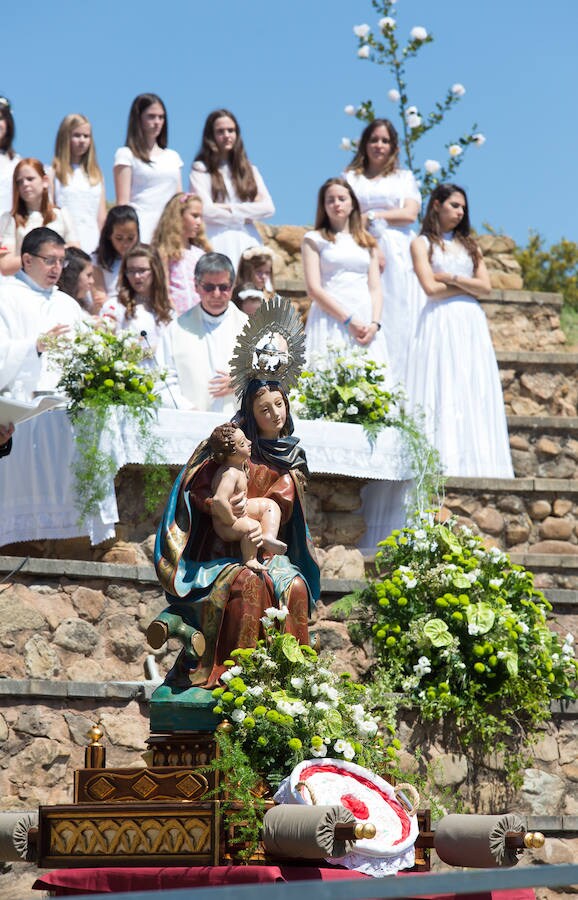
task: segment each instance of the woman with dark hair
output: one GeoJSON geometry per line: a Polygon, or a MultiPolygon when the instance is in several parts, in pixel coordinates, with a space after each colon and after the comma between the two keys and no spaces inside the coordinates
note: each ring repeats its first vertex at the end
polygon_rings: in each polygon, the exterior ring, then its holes
{"type": "Polygon", "coordinates": [[[93,313],[93,304],[92,291],[94,284],[92,257],[79,248],[71,247],[66,249],[65,257],[67,265],[63,270],[57,285],[59,289],[75,299],[88,316],[93,313]]]}
{"type": "MultiPolygon", "coordinates": [[[[241,410],[235,420],[252,443],[247,498],[266,497],[276,501],[282,514],[279,538],[288,545],[287,555],[264,556],[266,572],[256,573],[242,564],[239,544],[224,542],[214,533],[210,511],[211,486],[218,464],[208,458],[207,441],[199,446],[175,482],[157,535],[155,557],[157,573],[168,600],[190,625],[202,632],[207,646],[190,677],[191,684],[210,688],[216,685],[232,650],[238,647],[253,647],[262,633],[261,618],[268,607],[288,608],[284,629],[304,644],[308,643],[308,615],[319,595],[319,571],[305,519],[302,484],[307,471],[305,455],[292,433],[293,427],[286,393],[277,381],[251,380],[244,391],[241,410]]],[[[262,543],[259,526],[251,537],[257,547],[262,543]]],[[[176,664],[174,679],[187,661],[186,657],[176,664]]],[[[245,509],[239,504],[239,516],[245,509]]]]}
{"type": "Polygon", "coordinates": [[[500,377],[486,319],[477,298],[489,294],[491,284],[480,250],[471,235],[467,196],[463,189],[453,184],[440,184],[431,194],[420,235],[412,242],[411,251],[416,274],[428,299],[418,324],[415,351],[415,364],[408,381],[408,394],[411,402],[423,410],[428,438],[439,452],[448,476],[512,478],[513,474],[500,377]]]}
{"type": "Polygon", "coordinates": [[[128,205],[112,207],[108,212],[101,232],[98,246],[93,256],[95,284],[95,289],[99,296],[100,305],[107,300],[112,300],[116,298],[118,289],[118,280],[121,262],[124,254],[140,241],[138,216],[133,207],[128,205]]]}
{"type": "Polygon", "coordinates": [[[114,161],[114,175],[117,205],[131,204],[138,213],[141,239],[145,244],[150,242],[164,206],[174,194],[182,191],[181,171],[183,163],[178,153],[168,148],[168,127],[166,110],[163,102],[156,94],[146,93],[136,97],[131,106],[127,128],[126,145],[116,151],[114,161]]]}
{"type": "Polygon", "coordinates": [[[366,231],[363,225],[358,201],[350,185],[342,178],[330,178],[319,189],[315,229],[305,234],[302,248],[303,266],[307,291],[313,302],[308,317],[306,329],[306,357],[309,365],[315,356],[322,357],[330,344],[364,348],[377,363],[388,363],[387,343],[382,330],[382,300],[376,239],[366,231]]]}
{"type": "Polygon", "coordinates": [[[15,125],[10,102],[6,97],[0,96],[0,213],[10,209],[12,205],[12,199],[13,175],[14,169],[20,158],[13,148],[13,144],[15,133],[15,125]]]}
{"type": "Polygon", "coordinates": [[[275,211],[271,197],[259,172],[248,160],[241,136],[239,125],[234,115],[225,108],[211,112],[206,120],[203,132],[201,148],[197,155],[190,174],[191,191],[201,197],[203,204],[203,214],[207,229],[207,237],[214,250],[228,255],[236,269],[242,253],[246,248],[263,243],[253,221],[270,217],[275,211]]]}
{"type": "Polygon", "coordinates": [[[362,133],[357,151],[345,174],[358,199],[367,226],[378,241],[385,265],[381,278],[384,304],[382,321],[386,329],[394,380],[406,382],[408,362],[418,318],[425,300],[412,268],[409,245],[415,235],[413,229],[421,209],[421,197],[413,173],[399,167],[399,142],[396,129],[389,120],[380,118],[369,124],[362,133]]]}

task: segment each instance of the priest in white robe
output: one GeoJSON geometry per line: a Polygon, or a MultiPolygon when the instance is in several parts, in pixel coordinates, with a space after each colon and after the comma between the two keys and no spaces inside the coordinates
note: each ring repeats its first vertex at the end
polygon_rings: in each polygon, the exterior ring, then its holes
{"type": "Polygon", "coordinates": [[[72,297],[59,290],[56,285],[65,264],[65,247],[63,239],[50,228],[41,227],[32,230],[25,236],[21,250],[22,268],[15,276],[2,280],[0,287],[0,390],[23,400],[30,400],[34,391],[53,391],[59,379],[58,369],[48,365],[46,350],[48,337],[66,334],[83,321],[82,309],[72,297]]]}
{"type": "Polygon", "coordinates": [[[160,367],[168,372],[165,386],[161,391],[163,405],[203,411],[222,412],[225,420],[237,410],[237,404],[230,382],[229,365],[237,339],[249,318],[231,302],[235,273],[229,258],[222,254],[208,252],[198,260],[195,270],[195,287],[201,302],[169,324],[165,330],[157,350],[157,360],[160,367]]]}

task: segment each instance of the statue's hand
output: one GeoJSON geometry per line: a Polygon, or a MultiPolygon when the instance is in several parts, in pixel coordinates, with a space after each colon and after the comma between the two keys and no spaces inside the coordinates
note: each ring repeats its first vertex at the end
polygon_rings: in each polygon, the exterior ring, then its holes
{"type": "Polygon", "coordinates": [[[233,495],[229,501],[232,513],[237,518],[241,518],[246,514],[247,502],[246,491],[242,491],[233,495]]]}

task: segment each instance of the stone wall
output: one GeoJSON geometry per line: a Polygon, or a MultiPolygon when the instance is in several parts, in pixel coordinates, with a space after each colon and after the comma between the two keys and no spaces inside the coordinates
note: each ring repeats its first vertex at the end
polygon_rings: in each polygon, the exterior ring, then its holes
{"type": "Polygon", "coordinates": [[[510,350],[498,350],[496,354],[500,370],[506,413],[518,416],[558,416],[566,418],[578,416],[578,354],[568,353],[517,352],[510,350]]]}

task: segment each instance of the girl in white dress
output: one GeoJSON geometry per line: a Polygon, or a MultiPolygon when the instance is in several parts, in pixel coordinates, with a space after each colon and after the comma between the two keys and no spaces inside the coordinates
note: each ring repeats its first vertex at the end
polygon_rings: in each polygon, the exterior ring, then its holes
{"type": "Polygon", "coordinates": [[[419,321],[414,358],[414,369],[409,373],[408,392],[411,401],[424,411],[427,436],[439,451],[447,476],[512,478],[513,474],[502,392],[497,364],[485,316],[476,298],[488,294],[491,289],[490,280],[480,251],[471,235],[467,198],[463,189],[452,184],[441,184],[433,192],[429,201],[420,236],[412,242],[411,251],[416,273],[428,299],[419,321]]]}
{"type": "Polygon", "coordinates": [[[306,356],[308,364],[314,356],[323,356],[328,344],[363,347],[376,362],[388,363],[386,342],[381,327],[382,301],[376,240],[363,227],[358,200],[349,184],[343,178],[330,178],[321,187],[318,196],[315,230],[305,233],[302,247],[303,267],[308,295],[313,301],[306,324],[306,356]]]}
{"type": "Polygon", "coordinates": [[[53,206],[49,196],[49,179],[41,162],[33,158],[23,158],[16,164],[13,176],[13,200],[11,210],[0,215],[0,272],[4,275],[14,275],[21,267],[20,249],[24,237],[34,228],[45,226],[50,228],[62,237],[67,246],[78,246],[77,236],[73,222],[67,211],[53,206]]]}
{"type": "Polygon", "coordinates": [[[112,300],[116,299],[117,293],[117,285],[122,257],[139,242],[139,221],[133,206],[123,205],[110,208],[107,214],[96,252],[92,256],[94,267],[94,298],[99,309],[107,299],[112,300]]]}
{"type": "Polygon", "coordinates": [[[81,248],[88,254],[96,250],[100,235],[106,216],[106,201],[103,176],[97,160],[90,122],[83,114],[68,114],[61,123],[56,138],[54,159],[52,163],[53,193],[56,205],[69,211],[77,229],[81,248]]]}
{"type": "MultiPolygon", "coordinates": [[[[140,337],[145,347],[155,354],[164,329],[172,319],[174,315],[169,299],[163,266],[158,252],[146,244],[138,244],[125,254],[121,264],[118,295],[117,299],[106,302],[101,311],[101,316],[114,323],[115,329],[119,331],[129,331],[140,337]]],[[[151,365],[155,366],[156,362],[151,359],[151,365]]]]}
{"type": "Polygon", "coordinates": [[[158,251],[168,276],[169,296],[173,307],[179,316],[200,302],[200,298],[195,288],[194,270],[198,259],[212,248],[206,238],[202,213],[202,202],[198,196],[181,192],[173,197],[165,206],[154,234],[152,244],[158,251]]]}
{"type": "Polygon", "coordinates": [[[131,204],[138,213],[141,239],[146,243],[150,242],[164,206],[172,196],[182,190],[181,170],[184,163],[177,152],[167,148],[168,134],[167,113],[163,102],[156,94],[146,93],[136,97],[131,106],[127,128],[126,145],[116,151],[114,159],[114,176],[117,205],[131,204]]]}
{"type": "Polygon", "coordinates": [[[0,97],[0,213],[10,210],[12,205],[13,177],[14,169],[21,157],[13,150],[13,144],[15,132],[15,125],[10,102],[6,97],[0,97]]]}
{"type": "Polygon", "coordinates": [[[412,172],[399,167],[399,143],[396,129],[388,119],[375,119],[362,133],[357,152],[345,174],[358,198],[366,225],[378,240],[384,263],[382,282],[384,302],[383,323],[387,328],[387,339],[394,379],[402,383],[406,382],[409,357],[413,358],[412,346],[419,315],[425,303],[425,297],[413,271],[409,247],[415,234],[413,230],[421,208],[421,197],[412,172]]]}
{"type": "Polygon", "coordinates": [[[204,127],[201,148],[192,167],[190,178],[191,191],[201,197],[208,239],[214,250],[229,256],[236,270],[241,254],[246,248],[263,243],[253,222],[272,216],[275,210],[271,197],[259,172],[247,159],[237,120],[231,112],[225,109],[219,109],[209,114],[204,127]]]}

